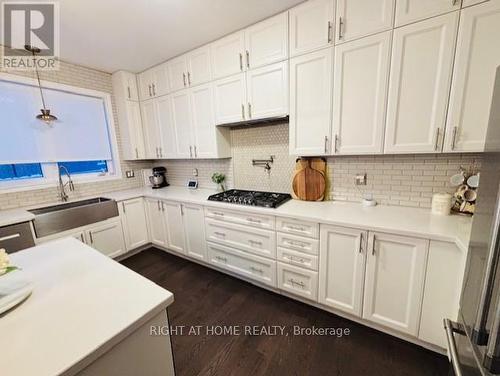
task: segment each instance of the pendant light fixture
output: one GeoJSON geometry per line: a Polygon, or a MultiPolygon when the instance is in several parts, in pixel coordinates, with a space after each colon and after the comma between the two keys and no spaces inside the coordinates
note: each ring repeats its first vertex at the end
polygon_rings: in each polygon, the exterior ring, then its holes
{"type": "Polygon", "coordinates": [[[58,120],[56,116],[50,114],[50,110],[46,106],[40,79],[39,73],[37,67],[36,59],[36,55],[42,51],[35,46],[25,45],[26,50],[32,53],[35,70],[39,88],[42,102],[42,106],[41,113],[36,116],[36,118],[46,123],[46,124],[50,124],[54,121],[58,120]]]}

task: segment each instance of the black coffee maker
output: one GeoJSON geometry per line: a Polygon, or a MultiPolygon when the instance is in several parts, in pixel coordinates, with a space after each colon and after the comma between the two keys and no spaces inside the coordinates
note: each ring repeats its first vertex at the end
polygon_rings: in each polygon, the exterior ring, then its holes
{"type": "Polygon", "coordinates": [[[166,178],[166,173],[167,171],[165,167],[155,167],[152,169],[153,175],[149,177],[149,180],[152,185],[153,190],[154,189],[158,189],[164,187],[169,186],[169,185],[166,178]]]}

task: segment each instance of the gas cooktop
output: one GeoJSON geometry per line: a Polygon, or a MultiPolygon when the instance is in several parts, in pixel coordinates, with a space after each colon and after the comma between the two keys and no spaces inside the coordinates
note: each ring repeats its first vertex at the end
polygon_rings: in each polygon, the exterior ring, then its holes
{"type": "Polygon", "coordinates": [[[243,205],[271,208],[276,208],[292,198],[290,194],[268,192],[250,191],[233,189],[231,190],[209,196],[208,200],[213,201],[232,203],[243,205]]]}

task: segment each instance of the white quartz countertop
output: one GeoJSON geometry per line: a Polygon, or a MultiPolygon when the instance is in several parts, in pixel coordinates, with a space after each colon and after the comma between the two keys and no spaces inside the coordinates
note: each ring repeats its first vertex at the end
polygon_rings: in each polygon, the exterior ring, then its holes
{"type": "Polygon", "coordinates": [[[11,254],[11,264],[18,266],[34,284],[32,296],[20,306],[0,317],[0,344],[2,363],[0,374],[12,376],[36,376],[72,375],[79,371],[93,360],[164,309],[173,302],[173,294],[73,238],[66,238],[11,254]]]}
{"type": "Polygon", "coordinates": [[[0,211],[0,227],[9,225],[19,223],[25,222],[33,220],[35,216],[31,213],[26,210],[22,209],[15,209],[9,210],[0,211]]]}

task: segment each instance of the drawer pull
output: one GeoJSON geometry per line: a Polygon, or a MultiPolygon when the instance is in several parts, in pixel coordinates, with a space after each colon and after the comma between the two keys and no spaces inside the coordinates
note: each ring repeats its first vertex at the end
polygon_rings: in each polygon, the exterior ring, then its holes
{"type": "Polygon", "coordinates": [[[259,223],[260,225],[261,221],[261,220],[258,219],[248,218],[247,217],[247,221],[253,223],[259,223]]]}
{"type": "Polygon", "coordinates": [[[218,232],[214,232],[214,235],[221,237],[225,237],[227,235],[224,233],[218,232]]]}
{"type": "Polygon", "coordinates": [[[15,233],[17,234],[6,235],[8,236],[2,237],[0,238],[0,242],[1,242],[17,238],[21,236],[19,233],[15,233]]]}
{"type": "Polygon", "coordinates": [[[258,245],[262,246],[262,242],[258,241],[250,240],[247,241],[252,245],[258,245]]]}
{"type": "Polygon", "coordinates": [[[227,258],[219,256],[215,256],[215,260],[216,259],[220,261],[227,262],[227,258]]]}
{"type": "Polygon", "coordinates": [[[288,280],[292,285],[293,286],[297,285],[300,286],[302,288],[306,287],[305,286],[304,282],[300,281],[300,282],[293,280],[295,279],[290,279],[288,280]]]}
{"type": "Polygon", "coordinates": [[[289,225],[288,227],[292,230],[298,231],[302,231],[303,232],[307,230],[303,227],[289,225]]]}
{"type": "Polygon", "coordinates": [[[290,245],[290,246],[294,246],[302,248],[306,247],[306,244],[298,242],[290,241],[291,240],[286,240],[286,243],[290,245]]]}
{"type": "Polygon", "coordinates": [[[265,273],[264,272],[262,269],[256,268],[252,266],[251,265],[250,270],[251,270],[255,272],[257,272],[261,274],[265,273]]]}
{"type": "Polygon", "coordinates": [[[293,262],[299,262],[297,263],[304,264],[305,262],[305,260],[301,258],[296,258],[293,256],[289,256],[290,261],[293,262]]]}
{"type": "Polygon", "coordinates": [[[214,215],[223,217],[224,215],[224,213],[218,212],[212,212],[214,215]]]}

